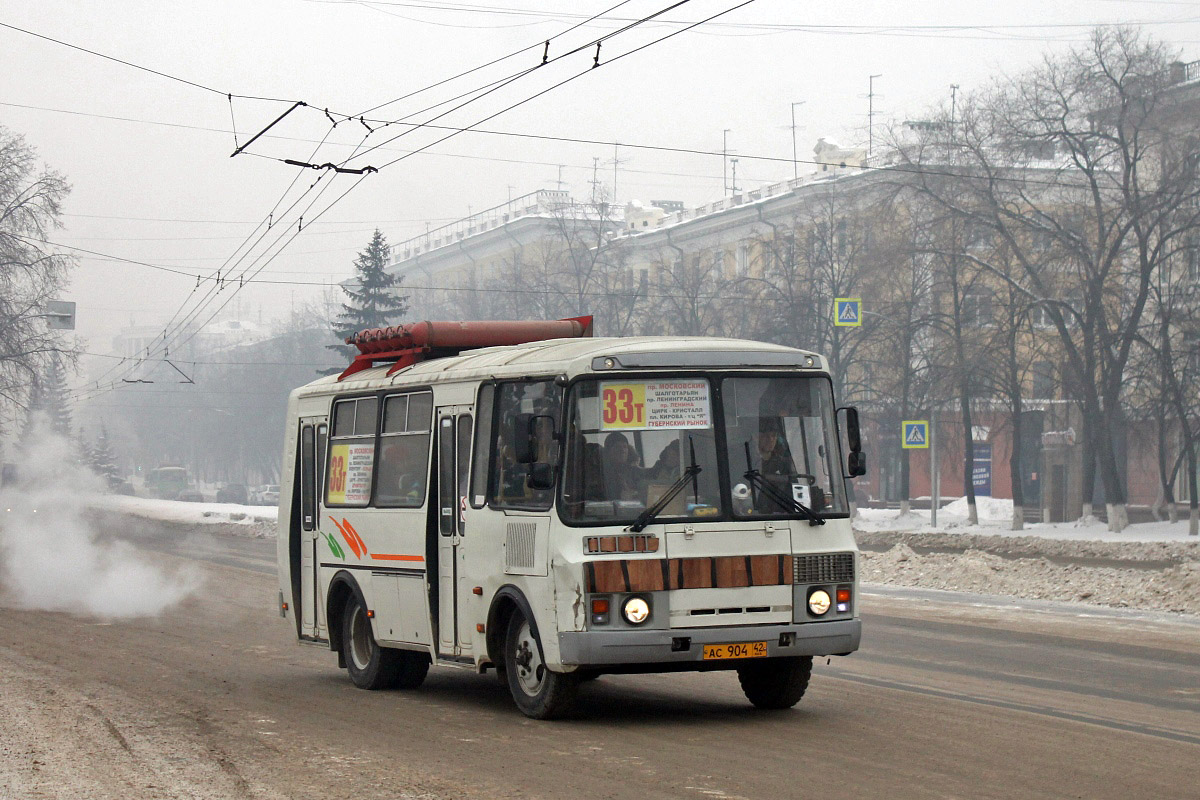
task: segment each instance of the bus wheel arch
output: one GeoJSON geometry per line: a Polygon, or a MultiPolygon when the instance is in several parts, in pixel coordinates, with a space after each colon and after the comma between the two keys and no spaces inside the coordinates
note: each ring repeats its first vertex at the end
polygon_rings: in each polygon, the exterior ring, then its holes
{"type": "Polygon", "coordinates": [[[352,599],[364,602],[361,590],[353,576],[345,571],[338,571],[331,580],[326,603],[326,622],[330,649],[338,654],[339,667],[345,667],[343,651],[344,643],[343,619],[347,603],[352,599]]]}
{"type": "Polygon", "coordinates": [[[509,623],[513,614],[519,612],[529,621],[534,634],[538,635],[537,623],[531,607],[521,590],[509,584],[500,588],[493,597],[487,618],[486,633],[486,644],[488,657],[502,677],[504,672],[504,650],[509,623]]]}

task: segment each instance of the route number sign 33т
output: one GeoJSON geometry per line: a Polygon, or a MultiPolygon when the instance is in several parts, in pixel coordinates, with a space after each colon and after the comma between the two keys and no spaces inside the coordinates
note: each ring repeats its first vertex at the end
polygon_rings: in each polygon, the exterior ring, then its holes
{"type": "Polygon", "coordinates": [[[629,384],[621,386],[605,386],[603,390],[603,419],[605,427],[630,426],[640,426],[644,424],[645,416],[645,384],[629,384]]]}

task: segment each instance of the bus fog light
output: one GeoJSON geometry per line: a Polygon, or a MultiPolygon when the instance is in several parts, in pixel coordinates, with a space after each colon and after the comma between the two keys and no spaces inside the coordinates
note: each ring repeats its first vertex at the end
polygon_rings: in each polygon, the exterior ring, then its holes
{"type": "Polygon", "coordinates": [[[639,625],[645,622],[650,616],[650,608],[648,603],[644,598],[635,596],[628,599],[624,603],[622,612],[625,619],[632,625],[639,625]]]}
{"type": "Polygon", "coordinates": [[[821,589],[817,589],[810,593],[808,599],[808,607],[811,613],[816,616],[821,616],[828,612],[831,606],[831,599],[829,593],[821,589]]]}

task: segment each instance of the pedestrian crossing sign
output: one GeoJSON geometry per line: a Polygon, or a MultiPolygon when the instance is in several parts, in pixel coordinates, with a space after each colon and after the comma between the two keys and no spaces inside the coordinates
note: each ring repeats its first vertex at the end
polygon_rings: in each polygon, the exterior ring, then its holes
{"type": "Polygon", "coordinates": [[[902,422],[902,447],[906,449],[925,449],[929,448],[928,437],[928,422],[924,420],[907,420],[902,422]]]}
{"type": "Polygon", "coordinates": [[[861,299],[857,298],[835,298],[835,315],[834,322],[835,326],[851,326],[856,327],[861,326],[861,299]]]}

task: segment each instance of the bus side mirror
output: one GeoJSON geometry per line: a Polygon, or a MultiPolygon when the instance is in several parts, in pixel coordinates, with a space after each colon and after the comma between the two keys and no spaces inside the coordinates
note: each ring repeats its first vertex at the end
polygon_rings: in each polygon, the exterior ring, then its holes
{"type": "Polygon", "coordinates": [[[537,459],[537,449],[535,435],[535,415],[527,413],[517,413],[513,419],[513,460],[519,464],[533,464],[537,459]]]}
{"type": "Polygon", "coordinates": [[[547,490],[554,487],[555,479],[555,470],[552,464],[544,462],[536,462],[530,464],[527,479],[527,484],[531,489],[538,490],[547,490]]]}
{"type": "Polygon", "coordinates": [[[847,477],[858,477],[866,474],[866,458],[861,447],[861,436],[858,413],[856,407],[845,407],[839,410],[845,412],[847,441],[850,452],[847,463],[847,477]]]}

